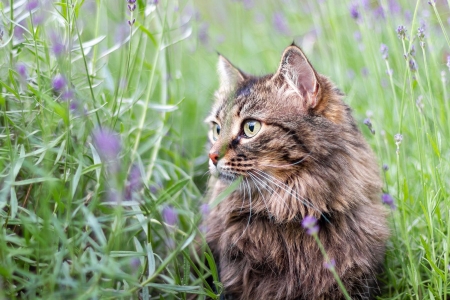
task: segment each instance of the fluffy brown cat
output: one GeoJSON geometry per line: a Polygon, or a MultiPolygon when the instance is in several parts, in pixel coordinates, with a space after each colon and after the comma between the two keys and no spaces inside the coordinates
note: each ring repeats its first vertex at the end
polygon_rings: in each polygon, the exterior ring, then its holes
{"type": "Polygon", "coordinates": [[[275,74],[257,77],[243,73],[222,56],[219,57],[220,87],[215,96],[216,100],[207,122],[211,124],[210,138],[212,146],[209,153],[211,177],[210,182],[210,203],[235,180],[241,180],[238,188],[211,210],[205,221],[207,230],[206,239],[218,265],[226,299],[339,299],[344,298],[330,270],[324,266],[325,259],[313,237],[300,224],[307,215],[317,218],[320,228],[318,235],[329,257],[335,261],[335,269],[352,299],[372,299],[379,289],[376,276],[383,261],[386,241],[389,233],[386,221],[386,213],[380,199],[381,183],[375,157],[356,126],[349,107],[342,101],[343,95],[326,77],[317,73],[301,50],[293,44],[284,50],[278,70],[275,74]]]}

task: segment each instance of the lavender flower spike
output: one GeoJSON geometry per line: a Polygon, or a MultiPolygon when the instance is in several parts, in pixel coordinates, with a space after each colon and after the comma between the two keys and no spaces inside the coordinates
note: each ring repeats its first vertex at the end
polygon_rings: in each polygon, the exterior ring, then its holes
{"type": "Polygon", "coordinates": [[[406,38],[406,34],[407,30],[405,26],[401,25],[399,26],[398,26],[397,30],[397,34],[400,39],[404,39],[406,38]]]}
{"type": "Polygon", "coordinates": [[[396,205],[394,204],[394,200],[392,196],[390,194],[386,193],[383,193],[381,199],[382,197],[382,201],[384,205],[385,204],[391,207],[392,210],[394,210],[396,209],[396,205]]]}
{"type": "Polygon", "coordinates": [[[381,44],[380,49],[380,51],[382,55],[383,59],[387,60],[388,58],[388,49],[387,45],[383,44],[381,44]]]}
{"type": "Polygon", "coordinates": [[[165,223],[171,226],[173,226],[177,223],[178,219],[178,215],[175,209],[171,206],[167,206],[163,208],[162,212],[162,216],[165,223]]]}
{"type": "Polygon", "coordinates": [[[303,228],[307,229],[307,234],[310,235],[314,235],[318,233],[319,229],[319,225],[317,225],[317,219],[313,216],[307,216],[302,220],[301,224],[303,228]]]}
{"type": "Polygon", "coordinates": [[[99,154],[103,159],[108,161],[116,159],[122,148],[120,139],[118,135],[110,129],[106,128],[98,128],[93,131],[92,136],[93,143],[99,154]]]}
{"type": "Polygon", "coordinates": [[[52,85],[53,89],[57,91],[59,91],[63,90],[66,86],[66,81],[63,75],[59,74],[58,74],[53,78],[52,85]]]}

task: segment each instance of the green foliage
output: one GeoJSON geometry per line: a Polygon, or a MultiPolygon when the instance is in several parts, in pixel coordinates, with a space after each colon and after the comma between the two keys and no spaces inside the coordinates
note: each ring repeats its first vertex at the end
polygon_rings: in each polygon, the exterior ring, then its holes
{"type": "Polygon", "coordinates": [[[109,298],[187,299],[192,295],[216,297],[222,289],[211,254],[202,241],[198,227],[202,217],[199,209],[207,178],[206,127],[203,123],[217,86],[215,70],[218,50],[246,73],[261,74],[275,72],[282,50],[294,40],[303,49],[317,70],[331,78],[344,93],[364,134],[379,158],[380,165],[386,164],[384,192],[393,195],[396,208],[390,216],[392,234],[382,277],[384,299],[445,299],[450,295],[449,276],[450,213],[449,186],[450,124],[447,118],[450,107],[447,85],[450,77],[449,2],[380,0],[345,2],[334,0],[312,1],[204,1],[136,1],[136,9],[129,13],[126,0],[73,1],[1,0],[0,5],[0,221],[0,299],[60,299],[64,297],[80,299],[109,298]],[[404,25],[407,33],[399,38],[396,31],[399,25],[404,25]],[[386,60],[380,50],[382,43],[388,47],[386,60]],[[369,117],[374,134],[362,122],[369,117]],[[418,27],[425,27],[424,36],[418,36],[418,27]],[[214,286],[204,279],[211,275],[214,286]]]}

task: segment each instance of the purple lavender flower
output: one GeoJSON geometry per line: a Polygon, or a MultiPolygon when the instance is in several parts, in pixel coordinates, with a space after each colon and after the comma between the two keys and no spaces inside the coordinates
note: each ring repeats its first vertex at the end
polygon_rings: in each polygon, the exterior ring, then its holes
{"type": "Polygon", "coordinates": [[[380,49],[380,51],[382,55],[383,59],[387,60],[388,58],[388,46],[384,44],[381,44],[380,49]]]}
{"type": "Polygon", "coordinates": [[[382,6],[378,6],[374,11],[374,14],[375,18],[379,19],[383,19],[385,18],[385,14],[382,6]]]}
{"type": "Polygon", "coordinates": [[[92,133],[92,139],[93,143],[99,154],[104,160],[108,161],[116,159],[120,152],[122,147],[120,139],[118,135],[113,131],[107,128],[96,128],[92,133]]]}
{"type": "Polygon", "coordinates": [[[415,47],[416,46],[412,45],[410,50],[409,53],[410,56],[414,57],[416,53],[415,47]]]}
{"type": "Polygon", "coordinates": [[[63,93],[62,92],[61,99],[65,101],[66,101],[70,100],[74,98],[74,91],[72,89],[68,89],[68,90],[63,93]]]}
{"type": "Polygon", "coordinates": [[[56,57],[59,57],[66,51],[64,43],[62,43],[62,40],[60,36],[55,33],[51,33],[50,36],[51,43],[52,45],[51,47],[52,51],[56,57]]]}
{"type": "Polygon", "coordinates": [[[203,217],[204,217],[209,214],[210,208],[209,209],[209,204],[205,204],[207,203],[203,204],[200,207],[200,211],[203,217]]]}
{"type": "Polygon", "coordinates": [[[27,68],[25,64],[20,62],[16,64],[16,69],[17,73],[21,76],[22,79],[26,80],[28,76],[27,68]]]}
{"type": "Polygon", "coordinates": [[[373,126],[371,122],[370,118],[366,118],[363,122],[368,128],[373,135],[375,134],[375,129],[374,131],[373,126]]]}
{"type": "Polygon", "coordinates": [[[178,219],[178,215],[176,211],[172,206],[168,205],[169,206],[165,206],[162,211],[162,216],[165,223],[171,226],[173,226],[177,223],[178,219]]]}
{"type": "Polygon", "coordinates": [[[336,265],[336,263],[334,259],[331,259],[325,262],[324,263],[324,267],[329,270],[335,269],[334,268],[336,265]]]}
{"type": "Polygon", "coordinates": [[[62,91],[66,86],[66,80],[62,74],[58,74],[53,78],[52,83],[53,89],[56,91],[62,91]]]}
{"type": "Polygon", "coordinates": [[[412,72],[416,72],[418,70],[418,66],[416,62],[412,57],[409,61],[409,67],[412,72]]]}
{"type": "Polygon", "coordinates": [[[422,26],[418,28],[418,32],[417,37],[418,35],[419,40],[423,40],[425,37],[425,28],[426,27],[422,26]]]}
{"type": "Polygon", "coordinates": [[[209,33],[208,35],[209,27],[209,23],[205,22],[204,22],[200,24],[198,31],[198,38],[201,43],[206,46],[207,44],[208,46],[209,38],[209,33]]]}
{"type": "Polygon", "coordinates": [[[143,182],[141,172],[138,166],[134,164],[131,168],[130,173],[129,172],[127,183],[125,189],[125,199],[128,200],[132,200],[132,196],[133,192],[139,191],[142,187],[143,182]]]}
{"type": "Polygon", "coordinates": [[[351,17],[356,20],[358,20],[360,16],[358,9],[358,7],[354,2],[350,7],[349,9],[351,17]]]}
{"type": "Polygon", "coordinates": [[[134,17],[133,20],[128,20],[128,24],[129,26],[133,26],[136,20],[134,17]]]}
{"type": "Polygon", "coordinates": [[[389,170],[389,166],[387,164],[383,164],[382,168],[384,172],[387,172],[389,170]]]}
{"type": "Polygon", "coordinates": [[[134,270],[132,271],[137,271],[141,264],[140,259],[136,257],[132,257],[134,258],[131,258],[130,263],[129,261],[130,267],[134,270]]]}
{"type": "Polygon", "coordinates": [[[307,229],[307,234],[309,235],[313,235],[318,233],[319,229],[319,225],[317,225],[317,219],[313,216],[307,216],[302,220],[301,224],[303,228],[307,229]]]}
{"type": "Polygon", "coordinates": [[[29,0],[26,5],[25,7],[28,11],[32,11],[38,7],[39,5],[39,1],[37,0],[29,0]]]}
{"type": "Polygon", "coordinates": [[[403,39],[407,38],[406,37],[406,34],[407,30],[405,26],[401,25],[400,24],[397,28],[397,32],[398,38],[403,39]]]}
{"type": "Polygon", "coordinates": [[[401,7],[397,1],[395,0],[389,0],[388,5],[389,10],[391,14],[401,13],[401,7]]]}
{"type": "Polygon", "coordinates": [[[289,35],[290,31],[288,24],[284,15],[282,12],[275,12],[272,17],[272,22],[275,29],[280,33],[285,35],[289,35]]]}
{"type": "Polygon", "coordinates": [[[382,199],[382,203],[389,206],[392,210],[396,209],[396,205],[394,204],[394,200],[392,196],[391,195],[387,193],[383,193],[381,199],[382,199]]]}
{"type": "Polygon", "coordinates": [[[74,111],[78,111],[79,109],[79,103],[75,100],[71,101],[70,100],[69,108],[70,110],[74,112],[74,111]]]}

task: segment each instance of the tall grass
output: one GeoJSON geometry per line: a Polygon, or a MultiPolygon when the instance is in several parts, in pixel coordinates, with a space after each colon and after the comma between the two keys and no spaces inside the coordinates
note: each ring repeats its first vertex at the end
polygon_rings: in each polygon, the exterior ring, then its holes
{"type": "Polygon", "coordinates": [[[363,1],[251,1],[136,1],[136,9],[130,13],[126,0],[55,1],[45,0],[1,0],[0,78],[0,299],[124,298],[163,299],[186,299],[192,294],[217,298],[221,288],[213,262],[208,269],[196,255],[209,255],[201,239],[201,202],[207,178],[206,127],[203,123],[217,85],[215,70],[218,50],[246,72],[259,75],[275,72],[282,50],[294,40],[303,49],[319,72],[328,76],[344,91],[363,132],[377,155],[385,181],[384,192],[394,197],[390,219],[392,236],[389,242],[384,271],[380,278],[384,284],[382,299],[446,299],[450,294],[449,278],[450,210],[449,188],[450,124],[447,115],[450,110],[448,84],[450,77],[450,3],[445,1],[363,1]],[[212,286],[204,280],[211,273],[215,281],[212,286]],[[374,135],[364,124],[371,122],[374,135]],[[418,36],[418,28],[424,28],[423,35],[418,36]],[[383,43],[388,51],[379,52],[383,43]]]}

